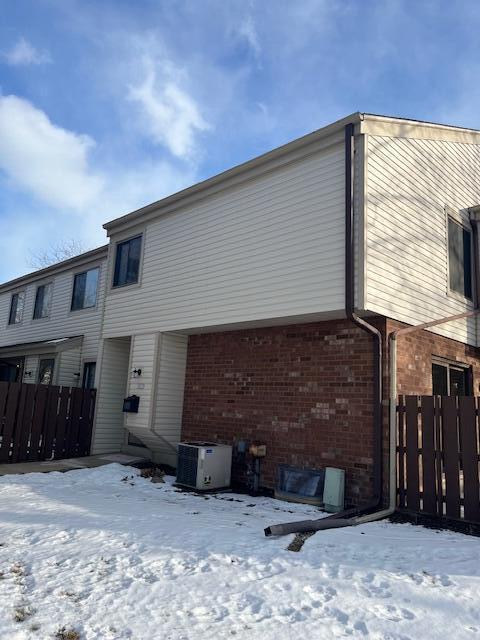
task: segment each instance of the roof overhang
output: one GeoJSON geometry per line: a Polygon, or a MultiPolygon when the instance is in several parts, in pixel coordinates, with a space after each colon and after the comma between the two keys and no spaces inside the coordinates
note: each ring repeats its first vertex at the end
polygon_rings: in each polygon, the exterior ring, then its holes
{"type": "Polygon", "coordinates": [[[74,337],[65,337],[46,341],[23,343],[0,347],[0,358],[34,355],[49,354],[57,354],[75,348],[81,347],[83,340],[83,336],[76,336],[74,337]]]}

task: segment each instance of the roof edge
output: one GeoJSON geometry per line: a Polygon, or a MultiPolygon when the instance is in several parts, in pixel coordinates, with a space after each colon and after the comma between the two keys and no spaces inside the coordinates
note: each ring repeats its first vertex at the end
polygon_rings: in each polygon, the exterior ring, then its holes
{"type": "Polygon", "coordinates": [[[107,244],[67,259],[56,263],[44,268],[24,275],[6,282],[0,284],[0,293],[4,292],[22,285],[41,279],[54,273],[59,273],[77,265],[79,266],[89,262],[99,257],[107,256],[109,244],[107,244]]]}

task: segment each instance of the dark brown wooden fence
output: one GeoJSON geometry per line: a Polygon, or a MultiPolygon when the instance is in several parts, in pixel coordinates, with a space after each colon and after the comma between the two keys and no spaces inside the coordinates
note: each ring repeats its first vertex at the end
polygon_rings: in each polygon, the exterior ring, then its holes
{"type": "Polygon", "coordinates": [[[398,506],[400,510],[445,519],[475,524],[480,524],[480,489],[479,397],[400,396],[397,409],[398,425],[398,506]]]}
{"type": "Polygon", "coordinates": [[[0,463],[56,459],[89,455],[96,390],[53,386],[0,382],[0,463]]]}

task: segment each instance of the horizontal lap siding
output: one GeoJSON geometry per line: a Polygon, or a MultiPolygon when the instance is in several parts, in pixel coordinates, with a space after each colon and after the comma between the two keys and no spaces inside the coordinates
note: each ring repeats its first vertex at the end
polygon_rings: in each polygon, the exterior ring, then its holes
{"type": "Polygon", "coordinates": [[[0,325],[6,328],[0,332],[0,347],[19,344],[25,342],[32,342],[55,339],[80,335],[84,336],[81,356],[83,361],[96,361],[97,357],[101,328],[105,283],[106,259],[102,261],[97,260],[85,266],[57,274],[53,274],[51,278],[42,278],[38,284],[53,282],[52,304],[51,313],[49,319],[32,320],[37,284],[31,283],[24,287],[20,286],[14,290],[0,294],[0,325]],[[96,307],[75,312],[70,311],[73,282],[74,274],[96,267],[101,266],[96,307]],[[16,325],[8,325],[11,298],[12,294],[23,289],[27,291],[23,319],[23,323],[16,325]]]}
{"type": "MultiPolygon", "coordinates": [[[[468,207],[480,203],[480,149],[478,145],[429,140],[368,136],[367,195],[367,309],[410,324],[415,324],[460,313],[470,308],[467,303],[448,294],[448,265],[446,211],[457,212],[457,217],[468,223],[468,207]]],[[[433,330],[439,334],[476,345],[476,320],[470,319],[446,324],[433,330]]]]}
{"type": "Polygon", "coordinates": [[[149,223],[146,230],[141,286],[108,292],[104,335],[122,335],[135,326],[135,332],[162,331],[334,310],[343,308],[344,217],[344,156],[342,143],[336,145],[237,186],[149,223]]]}
{"type": "Polygon", "coordinates": [[[186,336],[171,334],[162,334],[155,407],[154,430],[165,439],[165,446],[162,452],[165,456],[166,460],[173,457],[175,463],[176,455],[176,445],[180,442],[182,421],[188,339],[186,336]]]}
{"type": "Polygon", "coordinates": [[[128,371],[130,355],[130,338],[118,338],[110,340],[105,340],[103,346],[101,369],[97,399],[95,423],[92,445],[92,454],[120,451],[124,440],[125,432],[124,426],[123,401],[126,395],[128,379],[128,371]]]}
{"type": "Polygon", "coordinates": [[[125,427],[150,449],[157,439],[151,432],[152,395],[154,391],[154,381],[156,373],[157,343],[158,337],[155,333],[147,335],[137,335],[132,338],[132,344],[128,385],[128,395],[136,395],[140,397],[138,413],[125,413],[125,427]],[[135,378],[131,372],[136,369],[141,369],[141,375],[135,378]]]}
{"type": "Polygon", "coordinates": [[[39,356],[35,355],[25,356],[23,382],[30,384],[36,384],[38,376],[39,368],[39,356]],[[32,375],[27,375],[28,372],[32,375]]]}
{"type": "Polygon", "coordinates": [[[56,377],[56,384],[63,386],[77,387],[82,385],[81,358],[81,347],[76,348],[61,352],[58,356],[55,365],[58,369],[58,374],[56,377]]]}

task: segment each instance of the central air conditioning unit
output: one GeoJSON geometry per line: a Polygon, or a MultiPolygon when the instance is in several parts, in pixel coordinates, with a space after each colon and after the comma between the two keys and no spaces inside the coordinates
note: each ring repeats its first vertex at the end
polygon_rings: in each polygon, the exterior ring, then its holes
{"type": "Polygon", "coordinates": [[[185,442],[178,445],[178,456],[176,484],[182,486],[198,490],[206,490],[226,488],[230,486],[232,454],[232,446],[207,442],[185,442]]]}

